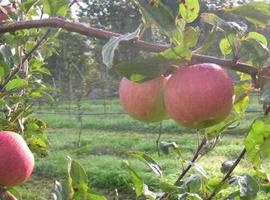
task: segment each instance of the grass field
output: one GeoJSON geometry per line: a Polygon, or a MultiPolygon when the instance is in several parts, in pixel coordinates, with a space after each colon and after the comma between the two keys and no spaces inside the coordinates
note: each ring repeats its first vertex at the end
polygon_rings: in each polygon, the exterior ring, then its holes
{"type": "MultiPolygon", "coordinates": [[[[80,124],[77,115],[76,104],[72,104],[62,103],[57,106],[44,105],[35,107],[38,112],[37,116],[49,123],[49,130],[48,130],[50,142],[48,146],[49,156],[44,158],[36,158],[36,164],[34,174],[30,181],[19,187],[23,195],[23,199],[36,200],[52,199],[50,194],[55,180],[65,181],[66,175],[66,157],[69,156],[79,161],[85,168],[89,178],[89,186],[104,194],[110,199],[114,199],[115,195],[115,188],[119,191],[120,195],[119,199],[134,199],[135,195],[131,188],[129,178],[126,170],[121,166],[122,160],[128,160],[131,164],[150,187],[151,189],[155,189],[158,184],[158,180],[145,165],[129,157],[128,151],[144,151],[158,161],[164,171],[164,174],[173,180],[181,170],[175,154],[164,155],[158,156],[155,142],[158,135],[159,124],[146,125],[131,119],[129,116],[122,114],[90,115],[90,113],[102,113],[104,110],[103,101],[83,101],[81,109],[85,115],[82,115],[82,129],[81,148],[77,147],[78,136],[80,124]]],[[[243,147],[242,144],[244,134],[248,127],[248,125],[258,113],[253,112],[248,114],[238,127],[230,130],[225,133],[222,140],[214,150],[197,161],[209,172],[208,176],[218,175],[223,175],[218,171],[223,161],[234,159],[243,147]]],[[[198,137],[196,133],[179,126],[169,119],[163,122],[162,129],[163,134],[161,140],[168,141],[175,141],[181,149],[184,159],[190,159],[198,144],[198,137]]],[[[121,113],[123,112],[117,99],[107,101],[106,112],[111,113],[121,113]]],[[[244,160],[236,170],[236,174],[246,172],[254,173],[251,166],[244,160]]],[[[257,199],[270,199],[270,195],[260,193],[257,199]]],[[[257,103],[252,103],[249,110],[259,110],[257,103]]]]}

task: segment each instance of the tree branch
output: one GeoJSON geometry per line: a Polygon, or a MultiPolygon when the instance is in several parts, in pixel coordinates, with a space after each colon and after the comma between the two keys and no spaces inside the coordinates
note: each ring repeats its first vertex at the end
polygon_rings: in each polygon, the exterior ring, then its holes
{"type": "MultiPolygon", "coordinates": [[[[52,28],[61,28],[66,30],[70,32],[75,32],[86,36],[98,38],[107,40],[115,36],[120,36],[121,34],[103,30],[96,28],[80,23],[78,23],[59,18],[55,17],[51,17],[51,18],[36,20],[25,21],[15,22],[14,23],[0,26],[0,34],[26,29],[51,27],[52,28]]],[[[248,74],[255,80],[258,72],[255,68],[249,65],[241,63],[236,63],[231,60],[226,59],[222,59],[214,57],[197,54],[194,54],[191,59],[191,63],[195,63],[210,62],[215,63],[223,67],[228,68],[248,74]]],[[[165,45],[149,43],[144,41],[139,40],[135,42],[125,41],[121,41],[121,45],[125,45],[135,47],[141,50],[151,52],[161,52],[171,47],[169,45],[165,45]]]]}
{"type": "Polygon", "coordinates": [[[239,155],[237,159],[234,163],[233,165],[226,174],[223,178],[219,184],[210,195],[207,199],[206,197],[206,200],[210,200],[214,198],[219,191],[220,188],[231,175],[234,170],[244,156],[246,152],[246,151],[245,147],[239,155]]]}
{"type": "Polygon", "coordinates": [[[51,29],[47,30],[45,34],[40,38],[32,49],[26,54],[25,55],[20,64],[17,66],[16,67],[9,75],[4,81],[2,85],[0,85],[0,93],[2,93],[5,87],[8,83],[20,70],[23,65],[31,56],[38,48],[41,44],[49,35],[51,31],[49,30],[51,29]]]}
{"type": "MultiPolygon", "coordinates": [[[[203,149],[205,144],[206,144],[206,140],[207,141],[205,137],[204,137],[197,149],[196,152],[193,157],[191,161],[193,163],[195,162],[201,153],[202,149],[203,149]]],[[[190,163],[182,172],[179,176],[175,183],[175,185],[178,185],[182,179],[191,168],[192,166],[190,163]]]]}

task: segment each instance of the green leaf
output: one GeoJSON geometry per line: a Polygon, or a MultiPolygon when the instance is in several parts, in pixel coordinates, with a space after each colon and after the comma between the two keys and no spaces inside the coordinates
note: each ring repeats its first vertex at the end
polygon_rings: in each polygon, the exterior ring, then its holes
{"type": "Polygon", "coordinates": [[[193,51],[195,53],[203,53],[209,49],[212,44],[213,44],[215,40],[214,41],[214,36],[215,36],[217,32],[217,28],[218,27],[214,26],[213,27],[209,33],[208,33],[206,38],[202,45],[200,47],[193,51]]]}
{"type": "Polygon", "coordinates": [[[223,38],[223,40],[222,38],[219,44],[219,47],[221,51],[221,53],[225,56],[231,54],[232,50],[231,44],[230,43],[227,38],[223,38]]]}
{"type": "Polygon", "coordinates": [[[88,179],[86,173],[84,169],[80,164],[80,163],[70,158],[69,157],[68,168],[68,174],[71,179],[72,179],[72,184],[74,188],[82,183],[87,183],[88,181],[88,179]]]}
{"type": "Polygon", "coordinates": [[[123,41],[128,41],[133,39],[137,37],[141,30],[141,24],[135,31],[131,33],[127,33],[119,36],[117,37],[113,37],[103,46],[102,51],[102,59],[104,64],[108,67],[112,67],[113,63],[113,60],[115,51],[119,45],[120,42],[123,41]]]}
{"type": "Polygon", "coordinates": [[[179,11],[183,19],[188,23],[190,23],[197,19],[197,18],[199,14],[200,8],[199,1],[197,0],[185,0],[184,2],[183,0],[181,4],[180,2],[179,11]]]}
{"type": "Polygon", "coordinates": [[[225,174],[230,170],[233,165],[234,165],[235,161],[224,161],[222,164],[220,171],[224,174],[225,174]]]}
{"type": "Polygon", "coordinates": [[[259,41],[258,41],[255,39],[247,39],[241,41],[241,46],[240,57],[246,62],[251,62],[255,67],[259,68],[263,66],[263,65],[267,60],[269,56],[269,51],[267,47],[259,41]]]}
{"type": "Polygon", "coordinates": [[[195,47],[198,41],[200,35],[200,31],[198,27],[197,28],[189,27],[184,31],[183,35],[184,33],[184,46],[188,47],[189,48],[195,47]]]}
{"type": "Polygon", "coordinates": [[[161,176],[162,176],[162,172],[160,167],[158,163],[149,156],[147,155],[143,152],[132,152],[128,154],[135,158],[139,160],[149,166],[156,175],[161,176]]]}
{"type": "Polygon", "coordinates": [[[201,16],[201,20],[206,23],[208,23],[214,26],[214,27],[218,27],[220,29],[224,31],[228,34],[242,34],[243,32],[243,28],[242,30],[241,26],[234,22],[228,22],[222,19],[216,15],[212,13],[202,13],[201,16]]]}
{"type": "Polygon", "coordinates": [[[234,86],[235,102],[237,102],[240,97],[241,99],[241,96],[248,94],[252,89],[252,87],[250,83],[244,82],[240,82],[240,83],[234,86]]]}
{"type": "Polygon", "coordinates": [[[138,197],[144,194],[144,183],[143,181],[138,175],[133,168],[129,165],[128,161],[123,161],[123,166],[127,169],[130,176],[132,182],[135,188],[135,192],[137,197],[138,197]]]}
{"type": "Polygon", "coordinates": [[[248,175],[244,175],[242,176],[238,176],[238,182],[240,193],[240,197],[251,197],[255,198],[260,188],[258,182],[252,177],[248,175]]]}
{"type": "Polygon", "coordinates": [[[158,1],[153,5],[149,4],[149,0],[132,0],[139,8],[140,11],[142,15],[142,19],[145,25],[148,26],[154,25],[156,26],[162,31],[172,40],[174,44],[180,44],[182,41],[182,32],[180,28],[176,24],[176,18],[178,14],[178,13],[174,11],[176,5],[177,8],[178,3],[176,2],[169,1],[167,2],[168,4],[163,3],[162,1],[158,1]]]}
{"type": "Polygon", "coordinates": [[[168,60],[174,60],[179,62],[184,61],[189,61],[191,59],[192,55],[192,53],[185,44],[186,43],[183,43],[173,48],[172,48],[167,49],[159,54],[168,60]]]}
{"type": "Polygon", "coordinates": [[[14,62],[14,58],[12,53],[10,47],[5,45],[0,45],[0,56],[1,60],[2,60],[8,65],[10,69],[14,67],[15,66],[14,62]]]}
{"type": "Polygon", "coordinates": [[[202,186],[202,181],[200,176],[196,174],[193,174],[189,175],[186,179],[185,177],[184,183],[185,181],[185,186],[187,187],[187,191],[192,193],[196,193],[199,192],[202,186]]]}
{"type": "Polygon", "coordinates": [[[51,16],[65,16],[68,10],[68,5],[69,1],[67,0],[42,0],[43,5],[45,13],[51,16]]]}
{"type": "Polygon", "coordinates": [[[47,146],[44,140],[40,138],[32,137],[26,140],[28,145],[32,152],[34,152],[41,156],[47,156],[48,154],[46,147],[47,146]]]}
{"type": "Polygon", "coordinates": [[[242,115],[240,114],[234,113],[236,114],[231,114],[224,120],[222,122],[210,127],[205,129],[205,133],[207,137],[207,139],[212,139],[217,136],[223,131],[231,125],[242,118],[242,115]]]}
{"type": "Polygon", "coordinates": [[[2,82],[9,73],[10,71],[10,66],[1,59],[0,60],[0,81],[2,82]]]}
{"type": "Polygon", "coordinates": [[[201,198],[198,194],[190,193],[187,192],[178,196],[180,197],[177,199],[182,200],[203,200],[203,198],[201,198]]]}
{"type": "Polygon", "coordinates": [[[39,2],[41,0],[23,0],[22,3],[22,5],[24,13],[28,13],[28,12],[31,8],[33,6],[39,2]]]}
{"type": "Polygon", "coordinates": [[[168,62],[166,59],[161,56],[157,54],[153,54],[151,55],[146,57],[142,57],[140,56],[132,60],[127,62],[123,62],[114,66],[114,67],[119,74],[127,78],[132,81],[138,82],[142,82],[153,79],[160,76],[166,72],[166,66],[168,62]]]}
{"type": "Polygon", "coordinates": [[[247,153],[247,159],[257,168],[259,168],[263,160],[269,159],[270,157],[270,120],[268,116],[264,116],[266,117],[261,117],[257,119],[253,122],[244,142],[247,153]]]}
{"type": "Polygon", "coordinates": [[[270,103],[270,82],[266,84],[265,84],[262,90],[262,93],[260,97],[260,101],[268,103],[269,101],[270,103]]]}
{"type": "Polygon", "coordinates": [[[234,104],[234,109],[236,113],[240,114],[245,112],[249,105],[249,96],[246,96],[244,97],[239,101],[234,104]]]}
{"type": "Polygon", "coordinates": [[[10,81],[9,81],[5,88],[7,90],[5,91],[9,91],[13,90],[26,88],[28,85],[28,81],[24,79],[16,78],[18,79],[14,79],[10,81]]]}
{"type": "Polygon", "coordinates": [[[266,46],[268,46],[268,42],[266,38],[263,34],[256,32],[249,32],[246,38],[249,39],[254,39],[260,42],[266,46]]]}
{"type": "Polygon", "coordinates": [[[264,28],[268,25],[270,17],[270,4],[266,2],[260,1],[262,2],[255,2],[247,3],[237,6],[230,8],[223,9],[223,11],[227,13],[232,13],[241,16],[245,17],[247,20],[256,25],[260,27],[264,28]]]}
{"type": "Polygon", "coordinates": [[[168,182],[162,181],[160,183],[160,187],[164,193],[165,192],[172,194],[176,193],[176,194],[184,192],[184,188],[182,187],[177,186],[168,182]]]}
{"type": "Polygon", "coordinates": [[[106,198],[102,195],[101,194],[94,191],[88,191],[87,196],[90,200],[93,200],[91,199],[96,200],[106,200],[106,198]]]}
{"type": "Polygon", "coordinates": [[[169,148],[172,148],[179,157],[181,156],[181,151],[178,145],[174,142],[169,142],[161,141],[159,145],[160,150],[165,154],[169,154],[169,148]]]}

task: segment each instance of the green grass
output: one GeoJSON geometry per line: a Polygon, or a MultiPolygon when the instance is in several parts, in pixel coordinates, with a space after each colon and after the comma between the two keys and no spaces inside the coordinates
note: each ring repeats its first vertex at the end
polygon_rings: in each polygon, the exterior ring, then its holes
{"type": "MultiPolygon", "coordinates": [[[[142,151],[153,157],[161,166],[165,176],[171,179],[175,179],[180,170],[180,166],[174,153],[158,156],[155,142],[159,128],[159,124],[153,124],[149,125],[138,122],[125,115],[83,115],[83,128],[81,144],[80,148],[77,147],[78,135],[80,125],[74,112],[77,105],[71,104],[70,114],[38,114],[39,117],[48,122],[49,126],[49,136],[50,142],[48,146],[49,156],[44,158],[36,157],[36,164],[33,176],[31,180],[19,187],[24,199],[37,200],[51,199],[51,190],[55,180],[65,181],[66,175],[66,157],[69,156],[79,161],[85,168],[89,178],[89,186],[106,195],[109,199],[113,199],[115,188],[119,191],[121,195],[120,199],[135,199],[134,194],[131,188],[128,174],[121,164],[123,160],[128,160],[138,173],[145,181],[151,189],[156,189],[158,185],[158,180],[147,166],[135,160],[128,155],[128,151],[142,151]]],[[[219,169],[223,161],[235,159],[243,147],[243,136],[249,124],[258,113],[249,113],[237,128],[227,131],[221,141],[214,150],[201,158],[198,162],[203,165],[210,177],[218,175],[222,176],[219,169]]],[[[194,132],[179,126],[169,119],[163,123],[163,134],[161,140],[168,141],[175,141],[181,149],[183,158],[188,160],[192,158],[193,153],[198,145],[198,135],[194,132]]],[[[93,112],[103,112],[103,101],[82,101],[83,110],[88,113],[93,112]]],[[[64,103],[56,107],[52,107],[45,105],[35,108],[39,111],[54,112],[59,110],[68,112],[67,106],[69,105],[64,103]]],[[[117,99],[107,102],[107,112],[122,112],[122,110],[117,99]]],[[[240,173],[247,172],[254,173],[251,166],[244,160],[237,168],[235,173],[240,173]]],[[[252,110],[259,109],[257,104],[252,103],[249,109],[252,110]]],[[[270,196],[261,195],[256,199],[269,199],[270,196]]]]}

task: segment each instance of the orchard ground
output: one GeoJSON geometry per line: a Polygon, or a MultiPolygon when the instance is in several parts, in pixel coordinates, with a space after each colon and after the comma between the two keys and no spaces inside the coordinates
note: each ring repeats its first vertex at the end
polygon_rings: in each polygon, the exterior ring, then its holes
{"type": "MultiPolygon", "coordinates": [[[[151,189],[155,189],[158,184],[158,180],[153,173],[148,167],[132,158],[128,154],[129,151],[143,151],[150,155],[160,164],[165,176],[174,181],[176,177],[175,171],[180,172],[180,167],[176,155],[172,152],[168,155],[164,155],[158,156],[156,146],[156,139],[158,135],[159,128],[159,124],[145,124],[136,121],[124,114],[117,98],[112,100],[106,100],[106,108],[103,100],[85,100],[81,102],[82,118],[82,128],[81,148],[77,147],[79,128],[78,115],[76,102],[72,103],[63,102],[52,105],[46,104],[36,105],[35,108],[40,118],[48,122],[49,128],[49,156],[42,158],[36,156],[36,164],[33,176],[28,182],[18,187],[22,191],[23,199],[34,200],[52,199],[51,192],[55,180],[61,181],[63,184],[66,177],[67,165],[66,157],[69,156],[79,161],[85,169],[88,175],[90,182],[89,184],[91,188],[102,193],[109,199],[117,199],[115,189],[117,189],[120,195],[119,199],[135,199],[135,193],[132,191],[127,171],[121,165],[122,160],[128,160],[138,173],[145,181],[151,189]],[[104,115],[97,114],[105,111],[109,114],[104,115]]],[[[235,159],[243,147],[242,142],[243,138],[248,126],[256,115],[262,110],[260,105],[257,104],[258,96],[253,96],[246,118],[236,128],[226,131],[221,141],[213,151],[201,158],[198,162],[209,172],[216,172],[222,178],[222,174],[219,169],[223,161],[235,159]]],[[[183,158],[189,160],[192,156],[198,144],[198,134],[194,131],[182,128],[172,121],[168,119],[163,122],[162,127],[162,141],[175,141],[181,150],[183,158]]],[[[234,172],[239,174],[246,172],[254,173],[251,166],[244,159],[234,172]]],[[[259,193],[258,199],[270,199],[270,194],[259,193]]],[[[206,174],[210,177],[214,174],[206,174]]]]}

